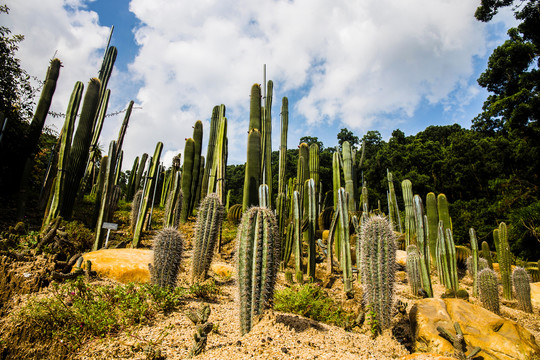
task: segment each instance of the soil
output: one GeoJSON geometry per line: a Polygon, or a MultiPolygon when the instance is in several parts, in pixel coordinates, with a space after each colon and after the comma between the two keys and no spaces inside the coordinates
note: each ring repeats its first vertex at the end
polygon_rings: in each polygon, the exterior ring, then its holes
{"type": "MultiPolygon", "coordinates": [[[[52,260],[43,256],[24,262],[1,256],[0,264],[0,359],[7,359],[143,359],[187,359],[192,345],[195,327],[186,315],[185,311],[198,309],[203,302],[208,303],[211,309],[209,320],[214,326],[214,330],[209,334],[206,349],[196,359],[375,359],[380,360],[401,358],[411,353],[412,345],[408,316],[396,312],[391,328],[374,338],[367,324],[353,327],[350,331],[293,314],[269,310],[259,318],[250,333],[242,336],[240,332],[236,282],[234,278],[225,279],[211,273],[222,292],[211,301],[191,298],[177,311],[167,315],[160,314],[151,324],[132,328],[117,335],[93,340],[86,343],[74,354],[60,341],[48,342],[30,337],[36,331],[28,331],[34,324],[20,324],[15,321],[13,315],[33,296],[43,297],[50,296],[51,290],[46,279],[47,272],[54,266],[52,260]]],[[[343,283],[339,274],[329,280],[325,274],[325,264],[319,264],[317,276],[321,281],[321,285],[330,284],[328,294],[346,309],[358,313],[362,311],[362,293],[358,283],[354,283],[354,295],[352,299],[347,298],[343,290],[343,283]]],[[[540,335],[540,321],[539,308],[531,315],[518,310],[515,302],[503,302],[501,308],[502,316],[514,320],[527,329],[538,339],[540,335]]],[[[419,298],[411,295],[404,271],[399,271],[396,278],[395,300],[405,302],[407,313],[419,298]]],[[[186,250],[183,255],[182,269],[178,286],[189,287],[192,251],[190,242],[192,227],[183,229],[187,242],[186,250]]],[[[234,241],[223,248],[223,256],[216,256],[214,261],[234,266],[234,241]]],[[[436,275],[432,275],[435,297],[441,297],[445,288],[438,284],[436,275]]],[[[472,282],[470,277],[466,276],[459,283],[471,294],[472,282]]],[[[288,286],[282,271],[278,275],[277,290],[288,286]]],[[[107,279],[93,279],[97,283],[115,283],[107,279]]],[[[471,296],[469,302],[477,303],[476,299],[471,296]]],[[[146,236],[143,245],[149,246],[146,236]]]]}

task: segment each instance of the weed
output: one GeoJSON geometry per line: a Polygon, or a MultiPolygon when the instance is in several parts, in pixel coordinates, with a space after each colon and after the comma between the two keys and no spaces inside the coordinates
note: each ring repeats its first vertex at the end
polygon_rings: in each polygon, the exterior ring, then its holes
{"type": "Polygon", "coordinates": [[[214,283],[216,282],[211,279],[203,283],[196,283],[190,286],[189,293],[198,298],[206,299],[211,300],[217,296],[221,295],[221,289],[214,283]]]}
{"type": "Polygon", "coordinates": [[[375,338],[377,336],[381,333],[381,330],[380,325],[377,319],[377,313],[373,310],[371,305],[367,305],[367,324],[369,327],[373,337],[375,338]]]}
{"type": "Polygon", "coordinates": [[[276,291],[274,297],[274,308],[279,311],[295,313],[310,318],[314,320],[336,325],[341,327],[348,328],[350,324],[354,322],[355,317],[354,313],[346,311],[330,297],[326,293],[317,283],[307,283],[301,286],[297,285],[290,288],[286,288],[276,291]]]}

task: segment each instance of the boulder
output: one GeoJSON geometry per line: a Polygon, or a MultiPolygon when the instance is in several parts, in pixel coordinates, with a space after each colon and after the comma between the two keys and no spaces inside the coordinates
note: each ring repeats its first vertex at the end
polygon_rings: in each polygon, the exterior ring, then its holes
{"type": "Polygon", "coordinates": [[[89,259],[92,263],[92,270],[96,271],[99,276],[116,280],[123,283],[134,282],[144,283],[149,282],[150,276],[148,264],[152,262],[153,250],[137,249],[104,249],[83,254],[84,259],[83,264],[89,259]]]}
{"type": "Polygon", "coordinates": [[[437,327],[441,326],[451,333],[455,334],[453,323],[459,322],[469,349],[478,345],[482,350],[477,356],[481,356],[486,360],[523,360],[535,358],[540,355],[540,348],[537,344],[533,335],[526,329],[514,322],[503,318],[481,307],[459,299],[435,299],[431,298],[418,301],[411,309],[410,316],[411,329],[414,337],[414,350],[418,352],[432,352],[444,355],[450,355],[454,352],[452,344],[440,336],[437,327]]]}
{"type": "Polygon", "coordinates": [[[540,307],[540,282],[530,283],[531,291],[531,300],[533,307],[540,307]]]}
{"type": "Polygon", "coordinates": [[[407,253],[406,251],[401,250],[397,250],[396,253],[396,263],[400,265],[405,268],[406,267],[407,253]]]}

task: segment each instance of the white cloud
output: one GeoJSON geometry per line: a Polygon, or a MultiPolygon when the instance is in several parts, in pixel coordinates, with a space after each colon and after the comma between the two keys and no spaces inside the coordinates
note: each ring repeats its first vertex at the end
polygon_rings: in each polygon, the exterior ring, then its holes
{"type": "MultiPolygon", "coordinates": [[[[252,83],[262,82],[262,64],[268,64],[269,78],[274,80],[274,145],[279,142],[279,115],[282,96],[289,96],[290,133],[323,137],[323,135],[305,133],[307,126],[327,132],[330,127],[338,125],[361,131],[395,126],[394,118],[410,120],[421,102],[454,106],[459,101],[466,102],[475,95],[473,59],[485,57],[490,46],[485,25],[473,18],[478,2],[438,0],[413,0],[405,2],[396,0],[360,1],[301,0],[293,1],[203,0],[195,2],[160,0],[131,0],[130,9],[141,22],[134,34],[140,50],[126,73],[117,77],[141,84],[134,100],[142,109],[133,112],[124,146],[126,163],[130,166],[135,156],[146,152],[152,155],[156,141],[163,141],[166,166],[174,154],[183,151],[184,139],[192,136],[192,125],[199,119],[204,121],[205,147],[209,130],[208,122],[214,105],[224,103],[227,107],[230,164],[244,162],[250,91],[252,83]]],[[[9,25],[16,32],[24,33],[27,39],[20,53],[24,66],[33,74],[44,74],[48,60],[57,48],[64,65],[60,78],[67,83],[57,103],[63,111],[75,79],[85,81],[96,74],[109,29],[99,26],[97,14],[85,10],[83,0],[70,0],[67,8],[61,0],[13,1],[9,25]]],[[[121,118],[105,125],[102,144],[116,137],[121,118]]],[[[125,104],[129,99],[122,98],[122,81],[114,80],[112,98],[125,104]]],[[[504,14],[500,20],[506,24],[513,19],[504,14]]],[[[115,44],[121,53],[123,44],[115,44]]],[[[289,136],[290,145],[296,140],[289,136]]]]}

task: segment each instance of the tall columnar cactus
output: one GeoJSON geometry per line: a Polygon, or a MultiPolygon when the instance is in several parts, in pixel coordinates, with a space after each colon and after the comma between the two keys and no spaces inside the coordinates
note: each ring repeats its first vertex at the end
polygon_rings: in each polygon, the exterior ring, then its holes
{"type": "Polygon", "coordinates": [[[215,148],[213,152],[213,158],[211,162],[212,166],[210,172],[207,190],[208,193],[216,192],[220,197],[223,203],[225,194],[225,175],[227,151],[227,120],[225,116],[226,109],[224,104],[219,107],[219,111],[217,123],[217,128],[215,134],[215,148]]]}
{"type": "Polygon", "coordinates": [[[293,237],[292,242],[294,251],[295,261],[295,275],[298,282],[301,283],[303,282],[303,262],[302,257],[301,220],[301,216],[300,195],[298,191],[293,191],[292,200],[292,229],[293,237]]]}
{"type": "Polygon", "coordinates": [[[267,184],[261,184],[259,187],[259,206],[265,208],[269,208],[269,188],[267,184]]]}
{"type": "Polygon", "coordinates": [[[216,105],[213,109],[211,117],[209,139],[207,148],[206,163],[202,182],[201,187],[201,198],[205,198],[208,193],[208,186],[210,174],[213,164],[214,153],[216,145],[217,137],[218,125],[220,110],[220,106],[216,105]]]}
{"type": "Polygon", "coordinates": [[[503,290],[503,298],[506,300],[513,300],[512,289],[511,267],[512,257],[509,247],[507,227],[505,223],[501,222],[499,225],[498,233],[499,243],[497,254],[498,256],[500,273],[503,290]]]}
{"type": "Polygon", "coordinates": [[[415,195],[413,199],[413,208],[416,233],[416,238],[417,250],[419,254],[421,281],[422,287],[428,295],[428,297],[432,297],[433,293],[430,274],[430,256],[429,247],[427,241],[428,230],[426,225],[422,200],[419,195],[415,195]]]}
{"type": "Polygon", "coordinates": [[[341,254],[341,265],[343,272],[344,292],[349,296],[351,296],[353,288],[352,284],[353,280],[352,269],[352,265],[349,235],[349,214],[346,202],[346,193],[344,188],[340,188],[338,191],[338,206],[337,211],[339,211],[339,216],[338,220],[339,224],[339,230],[341,233],[341,246],[340,250],[341,254]]]}
{"type": "Polygon", "coordinates": [[[224,209],[218,194],[212,193],[207,196],[201,203],[197,217],[197,221],[194,238],[195,238],[192,265],[192,282],[200,282],[205,280],[214,254],[215,247],[221,234],[222,224],[224,209]]]}
{"type": "Polygon", "coordinates": [[[282,100],[281,115],[281,133],[279,155],[279,170],[278,189],[278,193],[285,193],[287,184],[285,179],[287,160],[287,146],[288,124],[288,98],[283,96],[282,100]]]}
{"type": "Polygon", "coordinates": [[[317,218],[320,211],[320,206],[318,201],[320,192],[320,159],[319,148],[318,144],[314,143],[309,146],[309,170],[310,178],[313,179],[315,187],[315,196],[316,204],[315,209],[317,218]]]}
{"type": "Polygon", "coordinates": [[[183,239],[180,232],[178,230],[170,228],[165,228],[158,232],[153,240],[153,260],[149,267],[151,278],[151,283],[163,287],[175,287],[177,282],[183,249],[183,239]]]}
{"type": "Polygon", "coordinates": [[[437,252],[437,268],[440,280],[441,283],[445,285],[446,288],[455,292],[458,290],[459,284],[458,282],[457,265],[455,253],[455,245],[453,239],[452,233],[450,229],[447,229],[445,234],[443,221],[440,219],[438,229],[438,240],[436,252],[437,252]]]}
{"type": "Polygon", "coordinates": [[[385,218],[378,216],[373,216],[366,220],[362,228],[361,241],[362,251],[361,266],[362,284],[364,291],[364,298],[367,305],[375,312],[377,320],[382,329],[389,328],[392,316],[392,308],[394,292],[395,266],[396,253],[395,236],[389,223],[385,218]]]}
{"type": "Polygon", "coordinates": [[[393,230],[397,231],[402,232],[402,228],[401,223],[395,190],[393,182],[393,176],[391,172],[387,168],[387,175],[388,187],[389,189],[387,195],[389,217],[393,230]]]}
{"type": "Polygon", "coordinates": [[[367,182],[364,181],[361,192],[361,197],[362,211],[367,212],[369,212],[369,200],[368,191],[367,182]]]}
{"type": "Polygon", "coordinates": [[[355,190],[353,175],[354,172],[353,159],[351,147],[348,141],[344,141],[342,145],[343,170],[345,185],[345,190],[349,195],[348,210],[352,212],[356,211],[355,190]]]}
{"type": "MultiPolygon", "coordinates": [[[[338,194],[341,187],[340,162],[339,157],[339,153],[335,152],[333,155],[333,160],[332,164],[333,168],[333,186],[334,208],[335,212],[338,207],[338,194]]],[[[341,225],[337,224],[338,228],[337,230],[334,245],[335,243],[335,250],[336,256],[340,261],[341,257],[341,244],[342,240],[340,235],[339,226],[341,225]]]]}
{"type": "Polygon", "coordinates": [[[413,201],[412,183],[410,180],[406,179],[402,181],[402,189],[405,208],[405,226],[406,234],[405,241],[407,246],[412,242],[413,242],[416,234],[414,218],[413,201]]]}
{"type": "Polygon", "coordinates": [[[191,188],[193,180],[194,160],[195,141],[191,138],[187,138],[185,143],[184,154],[184,162],[182,170],[181,187],[183,194],[183,199],[182,210],[180,220],[181,224],[186,223],[190,214],[189,210],[191,199],[194,194],[191,193],[191,188]]]}
{"type": "Polygon", "coordinates": [[[193,133],[193,163],[191,179],[191,189],[189,197],[190,197],[189,201],[188,214],[191,215],[193,211],[198,205],[196,202],[196,194],[200,191],[199,186],[199,180],[201,161],[201,154],[203,135],[203,126],[202,121],[198,120],[195,123],[193,133]]]}
{"type": "Polygon", "coordinates": [[[141,181],[143,177],[143,175],[147,167],[146,163],[148,159],[148,154],[144,152],[141,158],[138,170],[135,179],[133,192],[136,193],[141,187],[141,181]]]}
{"type": "Polygon", "coordinates": [[[497,276],[493,270],[487,268],[479,272],[478,277],[478,281],[479,293],[480,301],[483,307],[497,314],[501,313],[500,312],[500,308],[497,276]]]}
{"type": "Polygon", "coordinates": [[[451,229],[452,231],[452,225],[451,218],[449,212],[448,200],[444,194],[439,194],[437,198],[437,207],[439,216],[439,220],[443,220],[443,227],[446,233],[446,229],[451,229]]]}
{"type": "Polygon", "coordinates": [[[163,147],[163,143],[158,141],[151,163],[147,184],[144,190],[143,196],[141,204],[137,223],[134,232],[132,247],[134,248],[138,247],[139,243],[148,208],[152,199],[151,196],[151,191],[156,183],[159,166],[160,157],[163,147]]]}
{"type": "Polygon", "coordinates": [[[71,141],[74,129],[76,118],[80,103],[84,86],[82,82],[77,82],[74,87],[68,106],[66,113],[66,117],[60,136],[60,147],[58,153],[57,174],[53,186],[53,192],[50,194],[51,198],[49,202],[48,211],[46,212],[43,224],[45,228],[53,219],[58,217],[62,206],[68,166],[71,146],[71,141]]]}
{"type": "Polygon", "coordinates": [[[111,207],[110,204],[112,197],[114,185],[113,183],[114,179],[115,162],[115,156],[117,148],[116,142],[114,140],[110,142],[107,166],[104,179],[103,187],[101,192],[101,196],[97,199],[96,204],[98,209],[98,214],[95,232],[95,239],[93,247],[93,251],[101,249],[103,245],[103,231],[102,226],[104,221],[109,221],[109,211],[111,207]]]}
{"type": "Polygon", "coordinates": [[[471,245],[472,252],[471,271],[471,275],[473,279],[473,295],[478,297],[478,287],[477,278],[479,270],[479,257],[478,244],[475,230],[472,228],[470,228],[469,233],[471,245]]]}
{"type": "Polygon", "coordinates": [[[306,184],[308,196],[306,217],[307,221],[307,229],[305,238],[308,245],[308,264],[307,273],[310,278],[315,280],[316,254],[316,242],[315,235],[317,219],[317,213],[316,194],[315,183],[313,179],[306,180],[306,184]]]}
{"type": "Polygon", "coordinates": [[[264,109],[261,109],[261,113],[262,117],[261,122],[262,129],[261,134],[261,156],[262,154],[261,163],[261,181],[269,186],[269,200],[268,207],[272,208],[271,200],[273,197],[272,190],[273,186],[272,184],[273,180],[272,173],[271,155],[272,151],[272,140],[271,136],[272,132],[272,122],[271,111],[273,96],[273,83],[270,79],[267,84],[267,90],[266,97],[264,100],[265,104],[264,109]]]}
{"type": "Polygon", "coordinates": [[[237,269],[239,286],[241,334],[246,334],[252,329],[254,317],[262,313],[265,308],[271,306],[280,257],[280,242],[277,227],[276,219],[272,211],[266,208],[252,207],[244,214],[237,233],[238,253],[237,269]]]}
{"type": "Polygon", "coordinates": [[[257,204],[258,198],[258,188],[260,184],[260,142],[261,134],[259,130],[253,128],[248,135],[247,156],[247,160],[245,168],[245,174],[243,194],[243,210],[245,211],[250,207],[257,204]]]}
{"type": "Polygon", "coordinates": [[[165,204],[164,219],[164,227],[169,227],[178,228],[180,222],[181,210],[183,203],[183,193],[181,190],[181,186],[180,182],[181,180],[179,172],[176,172],[174,175],[173,183],[165,204]]]}
{"type": "Polygon", "coordinates": [[[133,197],[134,193],[134,185],[135,179],[139,164],[139,158],[138,155],[135,159],[131,169],[126,188],[126,199],[127,201],[131,201],[133,197]]]}
{"type": "Polygon", "coordinates": [[[531,296],[530,279],[529,275],[525,269],[521,267],[516,267],[512,274],[512,279],[519,308],[523,311],[529,313],[533,312],[531,300],[531,296]]]}
{"type": "Polygon", "coordinates": [[[418,295],[418,291],[422,286],[421,282],[420,259],[420,254],[418,250],[416,245],[409,245],[407,248],[407,253],[406,268],[408,280],[411,291],[413,295],[418,295]]]}
{"type": "Polygon", "coordinates": [[[427,220],[428,236],[428,240],[429,248],[431,256],[431,262],[434,263],[436,262],[436,248],[438,232],[438,225],[439,219],[437,207],[437,197],[433,192],[429,192],[426,197],[426,210],[427,220]]]}
{"type": "Polygon", "coordinates": [[[60,213],[63,218],[70,219],[72,215],[74,204],[82,177],[83,177],[86,166],[94,121],[98,107],[100,83],[98,79],[92,78],[89,83],[84,98],[79,121],[72,143],[69,156],[69,164],[68,169],[70,176],[66,178],[66,185],[64,191],[64,198],[60,213]]]}
{"type": "Polygon", "coordinates": [[[490,269],[493,269],[493,262],[489,245],[486,241],[483,241],[481,246],[482,248],[482,252],[481,254],[484,259],[486,259],[487,262],[490,269]]]}
{"type": "Polygon", "coordinates": [[[138,218],[143,195],[143,190],[138,190],[134,195],[131,207],[130,218],[130,228],[132,233],[134,233],[138,218]]]}

